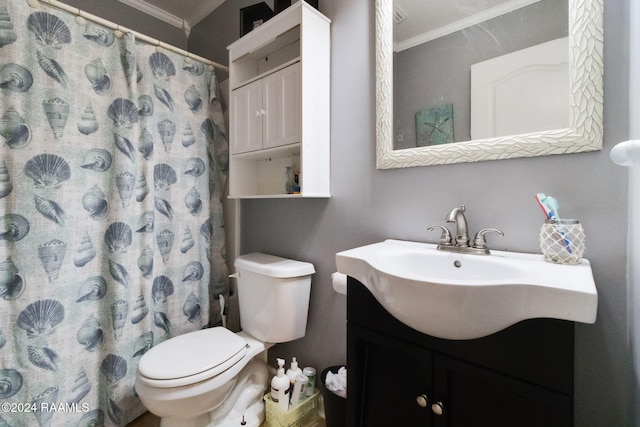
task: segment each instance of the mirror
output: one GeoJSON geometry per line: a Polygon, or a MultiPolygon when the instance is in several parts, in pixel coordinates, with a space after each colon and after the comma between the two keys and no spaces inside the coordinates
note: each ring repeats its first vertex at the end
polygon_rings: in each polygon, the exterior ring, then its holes
{"type": "MultiPolygon", "coordinates": [[[[417,133],[409,135],[413,143],[395,144],[394,127],[394,62],[393,21],[399,17],[394,12],[393,0],[376,0],[376,95],[377,167],[381,169],[467,162],[582,152],[602,149],[602,109],[603,104],[602,77],[603,70],[602,51],[602,0],[583,1],[579,0],[568,0],[568,42],[568,62],[565,58],[568,71],[568,102],[560,106],[564,118],[558,128],[543,126],[534,131],[521,127],[523,133],[488,137],[480,131],[467,132],[459,141],[416,147],[417,133]],[[482,137],[469,140],[474,134],[482,137]]],[[[425,64],[414,64],[414,69],[424,74],[425,79],[437,72],[425,64]]],[[[410,109],[409,118],[404,119],[415,127],[415,114],[419,108],[410,109]]],[[[477,123],[481,114],[467,114],[466,120],[471,122],[475,119],[477,123]]],[[[471,65],[465,65],[462,70],[470,81],[471,65]]],[[[526,93],[519,92],[519,102],[526,98],[526,93]]],[[[473,36],[474,31],[466,31],[464,37],[473,36]]],[[[478,109],[493,111],[494,107],[478,109]]],[[[475,109],[467,107],[468,113],[475,109]]],[[[433,98],[442,97],[434,93],[433,98]]],[[[509,99],[516,99],[510,94],[509,99]]]]}

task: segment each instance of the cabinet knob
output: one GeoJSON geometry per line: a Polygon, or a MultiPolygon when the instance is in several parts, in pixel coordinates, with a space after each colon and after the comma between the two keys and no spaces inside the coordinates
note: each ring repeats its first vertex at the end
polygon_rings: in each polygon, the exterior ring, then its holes
{"type": "Polygon", "coordinates": [[[444,410],[443,404],[442,401],[439,401],[432,404],[431,409],[434,414],[439,416],[443,414],[444,410]]]}
{"type": "Polygon", "coordinates": [[[420,394],[416,399],[417,404],[421,407],[424,408],[426,408],[427,407],[429,403],[428,396],[425,394],[420,394]]]}

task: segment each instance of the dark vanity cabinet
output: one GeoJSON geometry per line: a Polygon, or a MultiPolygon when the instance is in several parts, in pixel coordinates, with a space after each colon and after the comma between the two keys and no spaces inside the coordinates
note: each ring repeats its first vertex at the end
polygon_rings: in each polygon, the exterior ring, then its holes
{"type": "Polygon", "coordinates": [[[573,426],[573,323],[559,320],[538,319],[521,322],[493,335],[478,339],[458,341],[434,338],[406,326],[390,315],[375,299],[362,283],[348,277],[348,370],[347,427],[431,426],[518,427],[573,426]]]}

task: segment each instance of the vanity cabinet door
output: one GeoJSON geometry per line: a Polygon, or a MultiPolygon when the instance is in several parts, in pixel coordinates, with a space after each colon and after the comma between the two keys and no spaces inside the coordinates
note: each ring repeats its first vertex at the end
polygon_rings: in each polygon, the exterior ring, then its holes
{"type": "Polygon", "coordinates": [[[397,426],[428,427],[432,425],[431,398],[431,370],[432,356],[431,352],[399,340],[350,324],[349,329],[350,345],[347,358],[359,360],[354,365],[353,373],[348,367],[349,383],[347,425],[362,427],[384,427],[397,426]]]}
{"type": "Polygon", "coordinates": [[[231,140],[231,154],[243,153],[262,149],[263,143],[263,88],[262,81],[256,81],[236,89],[232,91],[231,98],[232,111],[230,115],[231,140]]]}
{"type": "Polygon", "coordinates": [[[444,340],[422,334],[402,324],[386,312],[367,289],[353,278],[349,278],[347,296],[347,370],[349,389],[347,400],[347,427],[406,426],[470,427],[572,427],[573,418],[573,326],[566,322],[547,319],[523,322],[497,334],[475,340],[461,341],[444,340]],[[423,394],[427,396],[428,404],[422,408],[416,399],[423,394]]]}
{"type": "Polygon", "coordinates": [[[442,403],[442,416],[434,415],[434,427],[457,427],[480,426],[503,427],[572,427],[572,397],[467,363],[449,357],[436,354],[434,358],[434,380],[435,400],[442,403]]]}
{"type": "Polygon", "coordinates": [[[300,64],[299,62],[264,78],[264,90],[263,94],[264,100],[264,136],[263,149],[301,142],[301,99],[300,72],[300,64]]]}

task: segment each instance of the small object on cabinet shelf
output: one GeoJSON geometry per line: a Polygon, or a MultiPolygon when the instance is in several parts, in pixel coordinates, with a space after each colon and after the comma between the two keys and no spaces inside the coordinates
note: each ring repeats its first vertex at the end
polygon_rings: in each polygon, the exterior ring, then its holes
{"type": "Polygon", "coordinates": [[[245,7],[240,9],[240,37],[245,35],[274,16],[274,12],[264,1],[250,6],[245,7]]]}
{"type": "Polygon", "coordinates": [[[292,191],[293,189],[293,194],[300,194],[301,190],[300,179],[300,172],[296,170],[294,173],[293,178],[293,184],[292,191]]]}
{"type": "Polygon", "coordinates": [[[292,168],[291,166],[286,166],[285,169],[285,178],[286,182],[285,187],[285,191],[288,195],[293,193],[293,178],[294,180],[292,168]]]}
{"type": "Polygon", "coordinates": [[[453,134],[453,104],[447,104],[441,106],[428,109],[417,112],[415,116],[416,124],[416,146],[430,146],[451,143],[454,141],[453,134]]]}

